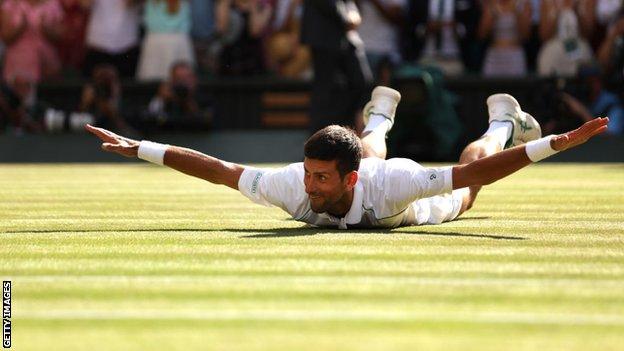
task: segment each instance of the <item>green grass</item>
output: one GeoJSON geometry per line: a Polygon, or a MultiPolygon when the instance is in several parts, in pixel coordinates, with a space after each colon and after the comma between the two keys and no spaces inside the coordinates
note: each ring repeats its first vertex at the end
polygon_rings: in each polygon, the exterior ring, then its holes
{"type": "Polygon", "coordinates": [[[256,206],[236,192],[151,165],[0,165],[0,276],[13,282],[13,349],[18,350],[372,350],[621,350],[624,343],[624,165],[534,165],[483,190],[473,210],[457,221],[436,226],[407,227],[388,231],[334,231],[304,228],[278,209],[256,206]]]}

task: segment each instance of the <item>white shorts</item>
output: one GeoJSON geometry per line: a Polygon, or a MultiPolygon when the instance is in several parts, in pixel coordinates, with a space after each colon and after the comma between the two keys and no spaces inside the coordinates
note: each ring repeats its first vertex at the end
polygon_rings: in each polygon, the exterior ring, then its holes
{"type": "Polygon", "coordinates": [[[438,224],[453,220],[458,216],[462,206],[464,196],[467,192],[469,188],[465,188],[456,190],[449,194],[435,196],[418,200],[412,204],[416,215],[417,225],[429,224],[438,224]]]}

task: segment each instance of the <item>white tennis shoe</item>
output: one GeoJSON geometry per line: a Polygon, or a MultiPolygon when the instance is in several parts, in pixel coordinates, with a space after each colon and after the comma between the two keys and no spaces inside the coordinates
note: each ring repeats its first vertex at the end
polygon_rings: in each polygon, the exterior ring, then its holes
{"type": "Polygon", "coordinates": [[[514,97],[508,94],[495,94],[488,97],[487,102],[489,118],[489,124],[493,121],[510,121],[513,126],[512,136],[505,146],[505,149],[510,147],[524,144],[527,142],[541,138],[541,128],[538,122],[529,114],[521,110],[520,105],[514,97]]]}
{"type": "Polygon", "coordinates": [[[384,117],[390,121],[391,126],[393,125],[397,106],[401,99],[401,95],[397,90],[382,86],[377,86],[372,92],[370,101],[365,106],[363,110],[363,119],[364,125],[368,124],[371,115],[379,115],[384,117]]]}

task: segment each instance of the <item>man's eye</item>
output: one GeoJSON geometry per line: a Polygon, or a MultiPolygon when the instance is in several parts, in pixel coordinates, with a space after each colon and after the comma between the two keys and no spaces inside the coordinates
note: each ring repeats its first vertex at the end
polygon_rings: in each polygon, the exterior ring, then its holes
{"type": "Polygon", "coordinates": [[[326,176],[319,176],[319,178],[321,181],[325,181],[327,179],[326,176]]]}

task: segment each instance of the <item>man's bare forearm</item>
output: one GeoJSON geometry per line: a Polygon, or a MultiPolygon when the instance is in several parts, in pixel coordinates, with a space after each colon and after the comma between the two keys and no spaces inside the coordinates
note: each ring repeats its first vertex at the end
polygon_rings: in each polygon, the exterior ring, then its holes
{"type": "Polygon", "coordinates": [[[453,189],[490,184],[509,175],[530,164],[557,153],[582,144],[591,138],[606,131],[609,117],[592,119],[576,129],[563,134],[550,136],[499,152],[463,165],[453,166],[453,189]]]}
{"type": "Polygon", "coordinates": [[[215,184],[222,184],[232,188],[238,190],[238,181],[245,167],[240,165],[224,161],[211,156],[206,155],[197,151],[180,147],[170,146],[167,150],[164,156],[164,164],[169,167],[186,174],[203,179],[215,184]]]}
{"type": "Polygon", "coordinates": [[[487,185],[505,177],[533,163],[527,156],[525,145],[520,145],[474,161],[467,164],[459,165],[453,167],[453,189],[463,188],[468,186],[487,185]]]}
{"type": "Polygon", "coordinates": [[[187,148],[166,145],[145,141],[141,142],[118,135],[105,129],[92,126],[88,124],[84,128],[99,138],[103,142],[101,148],[106,151],[116,153],[129,158],[137,157],[161,165],[165,165],[188,175],[203,179],[216,184],[222,184],[232,188],[238,190],[238,182],[243,171],[244,167],[240,165],[224,161],[218,159],[187,148]]]}

